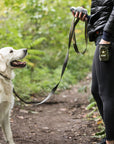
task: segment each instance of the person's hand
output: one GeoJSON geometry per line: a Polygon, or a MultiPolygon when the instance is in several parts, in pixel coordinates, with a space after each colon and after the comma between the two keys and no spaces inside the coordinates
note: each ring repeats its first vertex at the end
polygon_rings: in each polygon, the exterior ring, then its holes
{"type": "Polygon", "coordinates": [[[103,40],[102,38],[99,44],[110,44],[111,42],[103,40]]]}
{"type": "Polygon", "coordinates": [[[82,21],[87,21],[88,20],[87,15],[87,10],[85,8],[81,7],[71,7],[70,9],[72,13],[75,18],[78,18],[82,21]]]}
{"type": "Polygon", "coordinates": [[[81,21],[85,21],[86,20],[87,21],[88,20],[85,13],[84,15],[82,14],[82,12],[76,12],[76,14],[74,15],[76,18],[79,18],[81,21]],[[82,16],[83,15],[83,16],[82,16]]]}

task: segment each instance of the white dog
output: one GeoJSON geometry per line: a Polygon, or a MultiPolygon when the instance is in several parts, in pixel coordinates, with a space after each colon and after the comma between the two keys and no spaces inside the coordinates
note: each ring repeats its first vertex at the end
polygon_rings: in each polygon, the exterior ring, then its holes
{"type": "Polygon", "coordinates": [[[0,49],[0,125],[2,128],[5,138],[8,143],[9,144],[14,144],[13,138],[10,125],[10,112],[12,107],[13,109],[14,100],[13,93],[13,89],[12,80],[14,77],[13,69],[16,68],[20,68],[25,67],[26,64],[27,63],[18,61],[19,60],[23,59],[26,55],[27,53],[27,49],[14,50],[12,47],[7,47],[0,49]]]}

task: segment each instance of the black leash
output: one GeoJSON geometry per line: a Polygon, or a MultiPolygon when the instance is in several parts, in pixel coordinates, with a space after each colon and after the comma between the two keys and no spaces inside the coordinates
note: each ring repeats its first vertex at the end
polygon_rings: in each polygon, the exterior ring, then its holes
{"type": "Polygon", "coordinates": [[[70,28],[69,37],[68,49],[70,49],[72,39],[73,41],[73,46],[76,53],[80,54],[84,54],[86,52],[87,48],[87,43],[88,39],[87,34],[87,21],[85,21],[85,38],[86,48],[83,52],[79,52],[79,51],[76,41],[75,28],[79,21],[79,18],[75,19],[77,18],[74,17],[70,28]]]}
{"type": "Polygon", "coordinates": [[[67,65],[69,57],[69,52],[72,40],[73,40],[73,46],[75,50],[75,52],[79,54],[79,53],[84,54],[86,52],[87,46],[87,21],[85,21],[85,36],[86,48],[83,52],[79,52],[76,41],[75,28],[79,21],[79,18],[75,19],[75,18],[74,16],[70,29],[69,36],[69,40],[67,52],[63,65],[61,73],[60,79],[59,81],[51,91],[47,97],[43,100],[41,102],[35,101],[28,102],[24,100],[16,93],[16,92],[14,88],[13,91],[16,97],[17,97],[23,102],[26,104],[32,104],[39,105],[44,103],[45,102],[54,94],[58,87],[61,81],[67,65]]]}

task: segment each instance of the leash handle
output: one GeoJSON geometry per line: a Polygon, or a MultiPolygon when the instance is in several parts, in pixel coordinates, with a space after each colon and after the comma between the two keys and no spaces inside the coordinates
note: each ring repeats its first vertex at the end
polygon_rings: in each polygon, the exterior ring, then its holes
{"type": "Polygon", "coordinates": [[[71,25],[70,29],[69,38],[69,42],[68,47],[72,46],[71,45],[72,39],[73,41],[73,46],[76,53],[80,54],[84,54],[86,52],[87,48],[88,39],[87,32],[87,21],[85,21],[85,39],[86,47],[84,51],[82,52],[80,52],[77,45],[75,32],[75,28],[78,23],[80,19],[79,18],[75,18],[74,16],[74,18],[71,25]]]}

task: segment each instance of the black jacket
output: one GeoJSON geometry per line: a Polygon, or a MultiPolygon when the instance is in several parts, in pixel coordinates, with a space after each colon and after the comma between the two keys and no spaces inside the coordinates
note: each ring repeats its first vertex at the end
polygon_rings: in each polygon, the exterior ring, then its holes
{"type": "Polygon", "coordinates": [[[96,31],[104,32],[102,31],[104,31],[110,34],[111,37],[114,37],[114,0],[92,0],[91,10],[91,14],[88,24],[88,33],[90,41],[94,41],[96,37],[96,31]]]}

